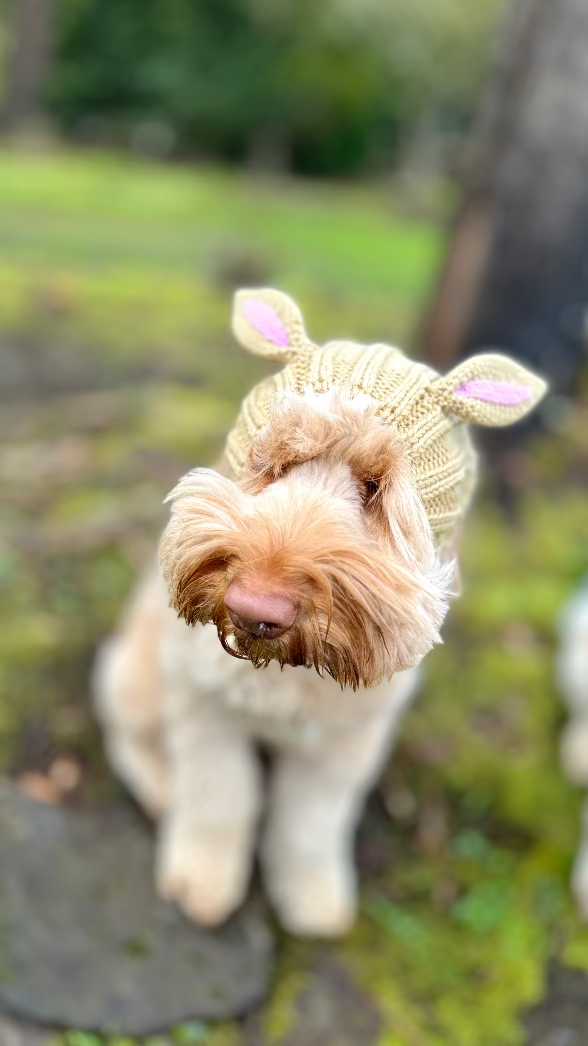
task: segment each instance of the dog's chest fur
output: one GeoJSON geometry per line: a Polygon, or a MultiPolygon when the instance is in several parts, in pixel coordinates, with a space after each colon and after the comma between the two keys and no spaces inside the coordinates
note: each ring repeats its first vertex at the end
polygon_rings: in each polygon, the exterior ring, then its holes
{"type": "Polygon", "coordinates": [[[350,688],[343,689],[328,676],[321,677],[312,669],[286,667],[282,670],[274,661],[263,669],[255,669],[249,661],[229,657],[219,644],[215,625],[188,628],[169,611],[161,654],[165,669],[183,676],[186,707],[193,715],[204,708],[230,716],[241,729],[262,742],[311,750],[320,745],[326,732],[358,726],[369,717],[390,716],[390,704],[397,706],[399,717],[415,690],[418,669],[397,673],[392,680],[375,687],[354,692],[350,688]]]}

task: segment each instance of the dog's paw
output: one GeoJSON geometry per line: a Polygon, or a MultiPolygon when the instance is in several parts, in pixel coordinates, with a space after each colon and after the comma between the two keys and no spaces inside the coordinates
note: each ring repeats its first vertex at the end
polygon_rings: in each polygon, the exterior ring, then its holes
{"type": "Polygon", "coordinates": [[[352,927],[355,920],[357,907],[355,878],[353,870],[344,865],[327,865],[310,863],[302,866],[291,867],[282,874],[276,868],[268,878],[268,890],[281,921],[286,929],[299,936],[335,938],[345,935],[352,927]]]}
{"type": "Polygon", "coordinates": [[[212,840],[178,832],[161,840],[156,877],[157,892],[165,900],[175,902],[189,918],[203,926],[214,927],[221,925],[243,902],[247,889],[249,868],[229,844],[217,838],[212,840]]]}

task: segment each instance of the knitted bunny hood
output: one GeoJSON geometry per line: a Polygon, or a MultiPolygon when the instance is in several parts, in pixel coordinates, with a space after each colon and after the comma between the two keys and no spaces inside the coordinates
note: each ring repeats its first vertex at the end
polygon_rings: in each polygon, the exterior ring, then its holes
{"type": "Polygon", "coordinates": [[[427,365],[411,360],[398,349],[382,344],[366,346],[348,341],[335,341],[316,347],[307,336],[300,310],[286,294],[267,288],[238,291],[234,299],[233,332],[240,343],[252,353],[284,364],[283,369],[260,382],[244,399],[237,421],[227,440],[225,455],[235,479],[246,474],[252,447],[268,421],[274,405],[287,394],[324,393],[337,389],[346,396],[368,395],[375,401],[377,414],[404,443],[413,469],[416,483],[438,546],[450,540],[470,500],[475,478],[475,458],[464,422],[493,427],[509,426],[529,413],[546,393],[546,382],[506,356],[492,353],[467,358],[442,378],[427,365]]]}

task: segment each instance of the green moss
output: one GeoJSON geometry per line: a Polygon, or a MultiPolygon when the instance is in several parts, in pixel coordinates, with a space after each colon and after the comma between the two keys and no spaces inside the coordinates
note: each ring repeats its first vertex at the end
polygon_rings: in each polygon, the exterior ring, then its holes
{"type": "Polygon", "coordinates": [[[98,1035],[93,1033],[71,1030],[52,1041],[51,1046],[237,1046],[241,1041],[238,1026],[231,1021],[213,1026],[195,1020],[179,1026],[164,1035],[136,1038],[121,1036],[98,1035]]]}
{"type": "Polygon", "coordinates": [[[417,873],[410,886],[405,867],[401,885],[393,869],[377,893],[368,888],[365,893],[363,918],[342,951],[354,975],[380,1007],[385,1029],[380,1042],[402,1041],[405,1046],[452,1043],[456,1046],[505,1046],[524,1041],[517,1014],[541,995],[550,939],[565,908],[565,892],[558,880],[524,860],[518,863],[505,849],[495,847],[480,835],[469,831],[454,838],[448,854],[434,860],[427,889],[417,873]],[[450,876],[457,899],[448,905],[436,898],[435,888],[450,876]],[[384,891],[399,898],[391,900],[384,891]]]}
{"type": "Polygon", "coordinates": [[[576,926],[570,935],[563,953],[563,959],[566,964],[572,967],[579,968],[588,972],[588,928],[585,926],[576,926]]]}
{"type": "Polygon", "coordinates": [[[279,958],[273,990],[263,1012],[262,1024],[264,1040],[270,1046],[276,1046],[286,1040],[287,1036],[294,1031],[299,1021],[299,1002],[310,981],[309,967],[313,957],[313,947],[304,942],[286,938],[279,958]]]}
{"type": "Polygon", "coordinates": [[[64,1046],[103,1046],[104,1040],[101,1036],[92,1033],[72,1030],[66,1033],[63,1037],[64,1046]]]}
{"type": "Polygon", "coordinates": [[[192,1022],[175,1029],[171,1036],[172,1042],[178,1046],[195,1046],[200,1043],[204,1046],[237,1046],[242,1041],[238,1025],[232,1022],[226,1022],[215,1025],[207,1025],[200,1022],[192,1022]]]}

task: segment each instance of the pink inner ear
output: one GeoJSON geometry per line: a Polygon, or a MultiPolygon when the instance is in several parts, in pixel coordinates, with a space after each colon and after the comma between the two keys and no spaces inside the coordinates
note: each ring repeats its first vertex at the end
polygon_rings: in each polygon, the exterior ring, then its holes
{"type": "Polygon", "coordinates": [[[467,382],[455,391],[455,395],[503,406],[516,406],[529,401],[532,397],[532,391],[529,386],[496,380],[482,379],[475,379],[467,382]]]}
{"type": "Polygon", "coordinates": [[[265,339],[280,347],[288,347],[290,343],[288,330],[275,310],[265,303],[254,299],[249,299],[244,303],[243,312],[249,322],[265,339]]]}

